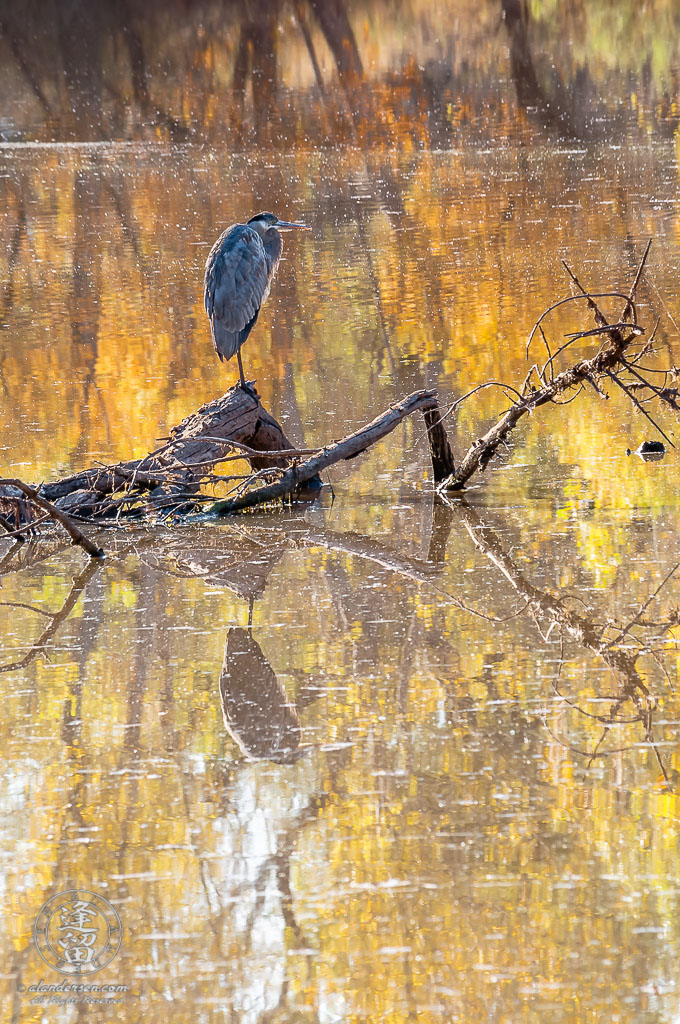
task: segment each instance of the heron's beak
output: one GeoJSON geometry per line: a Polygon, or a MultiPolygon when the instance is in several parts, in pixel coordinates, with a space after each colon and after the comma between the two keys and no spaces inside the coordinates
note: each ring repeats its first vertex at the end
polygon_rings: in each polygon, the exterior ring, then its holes
{"type": "Polygon", "coordinates": [[[309,226],[301,222],[288,222],[279,220],[274,226],[278,230],[290,230],[294,229],[311,230],[309,226]]]}

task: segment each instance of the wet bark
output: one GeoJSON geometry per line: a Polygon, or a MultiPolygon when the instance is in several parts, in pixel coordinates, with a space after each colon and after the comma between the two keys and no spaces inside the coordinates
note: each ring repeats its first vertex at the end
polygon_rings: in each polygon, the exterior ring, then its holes
{"type": "Polygon", "coordinates": [[[67,511],[87,516],[99,515],[104,509],[107,497],[122,487],[130,485],[144,491],[149,504],[160,504],[173,495],[186,497],[198,491],[207,466],[218,464],[229,452],[229,441],[244,448],[244,455],[254,471],[266,468],[287,466],[289,459],[271,455],[259,457],[258,452],[295,451],[276,419],[261,405],[257,396],[236,386],[219,398],[202,407],[171,430],[167,443],[141,459],[124,461],[113,466],[92,468],[43,486],[41,494],[67,511]]]}
{"type": "MultiPolygon", "coordinates": [[[[254,471],[286,466],[295,452],[276,420],[262,407],[256,394],[235,386],[223,396],[198,410],[173,429],[167,443],[144,458],[106,467],[96,467],[36,488],[16,478],[0,479],[0,527],[20,544],[49,521],[65,530],[72,542],[79,545],[92,557],[102,556],[103,550],[84,534],[74,519],[113,518],[132,509],[137,515],[142,502],[145,511],[166,507],[176,508],[197,495],[209,470],[227,457],[247,459],[254,471]],[[286,453],[286,458],[273,454],[279,451],[286,453]]],[[[312,477],[309,486],[321,483],[312,477]]]]}
{"type": "Polygon", "coordinates": [[[435,483],[439,483],[455,473],[455,465],[453,455],[439,409],[436,407],[426,408],[423,414],[428,433],[429,443],[435,483]]]}

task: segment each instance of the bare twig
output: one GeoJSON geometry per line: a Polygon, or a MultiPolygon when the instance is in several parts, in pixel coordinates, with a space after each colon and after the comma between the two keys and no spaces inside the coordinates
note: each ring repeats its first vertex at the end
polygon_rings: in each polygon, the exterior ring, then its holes
{"type": "Polygon", "coordinates": [[[526,346],[526,356],[528,357],[529,349],[534,336],[543,320],[552,312],[563,305],[573,302],[582,301],[586,299],[592,300],[596,298],[621,298],[628,301],[629,297],[623,293],[614,290],[614,292],[592,293],[585,293],[577,295],[571,295],[555,302],[544,311],[534,325],[529,335],[526,346]]]}
{"type": "Polygon", "coordinates": [[[644,408],[628,387],[611,371],[607,370],[607,374],[612,381],[621,389],[638,409],[649,421],[662,437],[668,442],[671,447],[676,447],[668,436],[656,422],[653,418],[644,408]]]}
{"type": "Polygon", "coordinates": [[[445,419],[468,399],[480,391],[490,387],[498,387],[502,389],[510,391],[517,396],[520,401],[523,397],[523,394],[513,387],[502,382],[496,381],[489,381],[476,386],[451,404],[447,410],[442,414],[441,421],[445,419]]]}
{"type": "Polygon", "coordinates": [[[11,530],[6,528],[4,520],[1,525],[7,530],[2,539],[12,538],[16,538],[22,541],[26,539],[25,534],[28,532],[33,531],[39,526],[44,524],[49,521],[52,521],[50,515],[46,514],[46,515],[29,523],[18,529],[11,530]]]}
{"type": "MultiPolygon", "coordinates": [[[[533,327],[527,343],[527,353],[533,337],[547,314],[571,300],[585,300],[595,316],[600,333],[606,334],[609,339],[593,358],[578,362],[547,382],[545,376],[547,369],[561,352],[585,333],[580,331],[552,355],[544,367],[537,373],[544,386],[526,392],[529,374],[523,385],[523,397],[507,410],[487,432],[473,444],[458,465],[456,472],[440,486],[440,490],[461,491],[475,472],[483,470],[521,418],[549,402],[553,402],[566,391],[587,381],[602,395],[597,379],[608,375],[627,395],[668,441],[672,443],[614,371],[622,364],[625,352],[633,339],[642,329],[637,326],[637,312],[635,306],[635,293],[649,250],[648,245],[628,295],[615,291],[599,293],[588,293],[568,265],[562,261],[568,274],[581,293],[553,304],[541,316],[533,327]],[[634,323],[622,322],[610,325],[594,299],[602,297],[618,297],[624,299],[634,318],[634,323]]],[[[670,405],[675,399],[674,395],[663,395],[670,405]]]]}
{"type": "Polygon", "coordinates": [[[634,310],[634,306],[633,302],[641,276],[645,267],[652,243],[651,237],[648,242],[630,291],[626,305],[621,316],[621,320],[626,321],[632,311],[634,316],[635,322],[637,322],[637,317],[634,310]]]}
{"type": "Polygon", "coordinates": [[[5,478],[0,480],[0,486],[14,487],[26,495],[34,505],[46,512],[52,520],[58,523],[66,530],[73,542],[79,545],[93,558],[103,557],[104,551],[87,538],[69,517],[63,512],[41,496],[35,488],[16,478],[5,478]]]}
{"type": "Polygon", "coordinates": [[[643,335],[646,331],[639,325],[621,321],[614,324],[609,324],[592,329],[583,331],[569,333],[564,336],[574,340],[605,334],[623,329],[631,330],[634,335],[643,335]]]}
{"type": "MultiPolygon", "coordinates": [[[[202,435],[201,440],[210,443],[215,443],[236,449],[243,454],[232,458],[240,458],[244,455],[260,458],[269,457],[284,458],[288,457],[292,458],[307,455],[314,455],[323,449],[318,448],[298,449],[294,448],[268,451],[257,450],[241,442],[227,438],[214,437],[207,435],[202,435]]],[[[218,462],[227,461],[230,457],[220,454],[213,459],[198,463],[191,463],[192,466],[207,464],[211,462],[218,462]]],[[[163,449],[171,449],[175,442],[170,441],[163,449]]]]}
{"type": "MultiPolygon", "coordinates": [[[[589,307],[592,311],[599,326],[604,327],[609,327],[608,321],[595,302],[594,297],[585,290],[576,276],[569,267],[565,260],[561,260],[562,265],[576,286],[585,298],[589,307]]],[[[628,301],[631,301],[629,297],[628,301]]]]}

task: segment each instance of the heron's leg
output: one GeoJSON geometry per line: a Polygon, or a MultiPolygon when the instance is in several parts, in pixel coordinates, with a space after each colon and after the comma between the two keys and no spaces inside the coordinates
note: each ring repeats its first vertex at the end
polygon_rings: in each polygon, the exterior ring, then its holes
{"type": "Polygon", "coordinates": [[[240,347],[237,351],[237,357],[240,376],[240,381],[241,387],[245,390],[247,390],[246,382],[245,380],[240,351],[240,347]]]}

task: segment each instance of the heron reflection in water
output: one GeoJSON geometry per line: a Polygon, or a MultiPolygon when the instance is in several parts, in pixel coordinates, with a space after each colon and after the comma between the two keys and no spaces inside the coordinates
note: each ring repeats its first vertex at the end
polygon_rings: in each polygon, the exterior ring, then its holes
{"type": "Polygon", "coordinates": [[[251,759],[266,759],[281,764],[291,764],[298,760],[303,751],[300,747],[301,733],[300,722],[294,705],[289,702],[285,691],[250,632],[239,627],[231,627],[227,634],[223,664],[219,685],[225,727],[245,755],[251,759]]]}
{"type": "Polygon", "coordinates": [[[268,296],[272,280],[282,253],[283,243],[279,232],[295,229],[310,230],[304,223],[282,221],[272,213],[264,212],[256,215],[245,224],[236,224],[226,229],[214,244],[206,263],[204,283],[204,299],[206,312],[210,320],[213,343],[220,360],[228,360],[237,355],[241,388],[246,388],[240,351],[256,322],[262,304],[268,296]]]}

